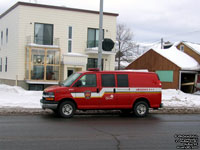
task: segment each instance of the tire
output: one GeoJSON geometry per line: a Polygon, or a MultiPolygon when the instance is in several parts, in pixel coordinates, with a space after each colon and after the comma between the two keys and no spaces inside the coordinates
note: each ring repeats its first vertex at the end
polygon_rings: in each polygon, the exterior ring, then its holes
{"type": "Polygon", "coordinates": [[[60,105],[58,110],[61,117],[65,118],[69,118],[73,117],[74,114],[76,110],[75,104],[73,102],[69,101],[64,101],[66,102],[62,102],[60,105]]]}
{"type": "Polygon", "coordinates": [[[137,117],[144,117],[148,114],[149,110],[149,107],[147,103],[143,101],[139,101],[141,102],[138,102],[135,104],[133,109],[134,113],[137,117]]]}

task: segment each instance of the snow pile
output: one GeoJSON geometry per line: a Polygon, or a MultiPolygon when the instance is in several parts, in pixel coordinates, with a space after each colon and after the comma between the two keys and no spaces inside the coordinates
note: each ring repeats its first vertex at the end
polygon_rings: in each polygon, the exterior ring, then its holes
{"type": "MultiPolygon", "coordinates": [[[[23,89],[23,88],[15,86],[11,86],[0,84],[0,108],[9,107],[13,107],[32,108],[41,108],[40,104],[40,100],[42,97],[42,91],[28,91],[23,89]]],[[[166,107],[171,107],[192,108],[200,108],[200,95],[185,94],[179,90],[170,89],[168,90],[162,90],[162,102],[165,108],[166,107]]]]}
{"type": "Polygon", "coordinates": [[[15,107],[32,108],[41,108],[40,104],[40,100],[42,97],[42,91],[27,91],[20,87],[15,86],[11,86],[0,84],[0,108],[5,107],[15,107]]]}
{"type": "Polygon", "coordinates": [[[167,90],[162,90],[162,102],[165,108],[166,107],[174,107],[191,108],[200,108],[200,95],[188,94],[181,92],[183,91],[173,89],[169,89],[167,90]]]}

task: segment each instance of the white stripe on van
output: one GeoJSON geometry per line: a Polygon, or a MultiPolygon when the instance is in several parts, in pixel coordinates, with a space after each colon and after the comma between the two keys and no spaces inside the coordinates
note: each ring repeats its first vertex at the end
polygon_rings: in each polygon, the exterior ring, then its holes
{"type": "MultiPolygon", "coordinates": [[[[100,97],[104,97],[102,96],[106,93],[110,93],[114,94],[114,91],[112,90],[116,89],[116,93],[124,93],[131,94],[132,92],[137,93],[141,93],[139,92],[144,93],[142,92],[146,93],[146,92],[150,93],[153,92],[151,93],[155,92],[158,93],[156,92],[161,92],[161,88],[149,88],[141,87],[143,88],[139,87],[141,88],[102,88],[102,89],[99,93],[95,92],[91,92],[91,98],[100,97]]],[[[72,97],[75,98],[83,98],[85,97],[85,93],[83,92],[79,92],[75,93],[71,93],[72,97]]]]}

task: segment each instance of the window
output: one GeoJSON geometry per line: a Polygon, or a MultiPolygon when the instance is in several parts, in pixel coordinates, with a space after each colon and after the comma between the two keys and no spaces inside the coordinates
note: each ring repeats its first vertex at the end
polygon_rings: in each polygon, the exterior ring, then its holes
{"type": "Polygon", "coordinates": [[[88,74],[86,75],[85,75],[82,77],[81,78],[75,85],[76,87],[78,83],[79,85],[80,83],[79,87],[96,87],[97,83],[96,82],[96,74],[88,74]]]}
{"type": "Polygon", "coordinates": [[[78,78],[80,78],[78,77],[82,74],[78,73],[75,73],[70,76],[60,84],[64,85],[62,86],[70,87],[74,81],[78,78]]]}
{"type": "Polygon", "coordinates": [[[72,52],[72,28],[73,27],[69,26],[68,31],[68,52],[72,52]]]}
{"type": "Polygon", "coordinates": [[[36,91],[43,91],[44,89],[44,85],[38,84],[30,84],[29,86],[29,90],[36,91]]]}
{"type": "Polygon", "coordinates": [[[3,31],[1,31],[1,45],[3,45],[3,31]]]}
{"type": "Polygon", "coordinates": [[[158,75],[161,82],[173,82],[173,71],[169,70],[161,70],[163,71],[157,70],[156,72],[158,75]]]}
{"type": "Polygon", "coordinates": [[[8,60],[6,56],[5,63],[5,72],[7,72],[7,67],[8,65],[7,64],[8,60]]]}
{"type": "Polygon", "coordinates": [[[42,49],[44,48],[38,49],[33,48],[31,49],[27,48],[26,57],[26,79],[31,80],[54,80],[58,81],[59,80],[60,56],[60,51],[56,49],[47,49],[49,48],[42,49]]]}
{"type": "Polygon", "coordinates": [[[113,74],[103,74],[101,75],[102,81],[102,87],[115,87],[115,75],[113,74]]]}
{"type": "Polygon", "coordinates": [[[35,23],[34,39],[34,40],[36,44],[47,45],[53,45],[53,25],[51,24],[47,24],[35,23]]]}
{"type": "Polygon", "coordinates": [[[117,77],[117,86],[120,87],[129,87],[128,82],[128,74],[118,74],[117,77]]]}
{"type": "Polygon", "coordinates": [[[72,39],[72,28],[73,27],[69,26],[68,33],[68,39],[72,39]]]}
{"type": "Polygon", "coordinates": [[[0,72],[2,72],[2,58],[0,58],[0,72]]]}
{"type": "MultiPolygon", "coordinates": [[[[89,28],[88,29],[88,35],[87,44],[87,48],[98,47],[99,37],[99,29],[89,28]]],[[[104,37],[104,29],[103,31],[103,39],[104,37]]]]}
{"type": "Polygon", "coordinates": [[[72,41],[70,40],[68,40],[68,52],[72,52],[72,41]]]}
{"type": "MultiPolygon", "coordinates": [[[[96,58],[88,58],[87,69],[88,70],[90,68],[97,68],[98,63],[98,59],[96,58]]],[[[102,71],[103,69],[103,64],[104,62],[102,58],[102,60],[102,71]]]]}
{"type": "Polygon", "coordinates": [[[8,43],[8,27],[6,30],[6,43],[8,43]]]}
{"type": "Polygon", "coordinates": [[[184,45],[180,45],[180,50],[184,52],[184,45]]]}

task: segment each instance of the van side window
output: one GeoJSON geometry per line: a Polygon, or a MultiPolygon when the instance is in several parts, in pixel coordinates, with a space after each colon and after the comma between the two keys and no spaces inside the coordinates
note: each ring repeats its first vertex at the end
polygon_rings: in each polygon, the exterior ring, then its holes
{"type": "Polygon", "coordinates": [[[115,75],[113,74],[103,74],[101,75],[102,81],[102,87],[115,87],[115,75]]]}
{"type": "Polygon", "coordinates": [[[128,74],[117,74],[117,86],[120,87],[129,87],[128,80],[128,74]]]}
{"type": "Polygon", "coordinates": [[[83,76],[76,82],[75,87],[96,87],[97,85],[96,78],[96,74],[87,74],[83,76]]]}

